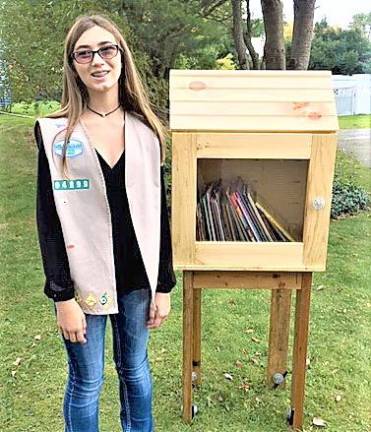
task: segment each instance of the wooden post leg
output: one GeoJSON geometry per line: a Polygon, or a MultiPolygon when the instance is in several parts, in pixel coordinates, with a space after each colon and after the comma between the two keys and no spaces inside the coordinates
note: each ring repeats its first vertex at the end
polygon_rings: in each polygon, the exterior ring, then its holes
{"type": "Polygon", "coordinates": [[[272,388],[285,388],[285,379],[287,372],[288,342],[289,338],[290,322],[291,290],[289,289],[280,289],[276,290],[272,290],[271,302],[270,321],[269,346],[268,350],[267,385],[272,388]],[[280,380],[280,376],[274,374],[281,374],[281,383],[280,380]]]}
{"type": "Polygon", "coordinates": [[[193,348],[193,272],[189,271],[184,271],[183,276],[183,420],[189,423],[192,421],[192,370],[193,348]]]}
{"type": "Polygon", "coordinates": [[[312,278],[312,273],[303,273],[302,278],[301,290],[297,290],[296,295],[295,326],[293,361],[293,365],[291,399],[292,408],[291,413],[291,419],[292,427],[296,430],[301,429],[303,422],[303,412],[305,384],[307,347],[308,339],[310,301],[312,278]]]}
{"type": "Polygon", "coordinates": [[[201,302],[202,288],[199,289],[194,289],[193,292],[193,359],[192,363],[193,367],[193,385],[201,385],[201,322],[201,302]]]}

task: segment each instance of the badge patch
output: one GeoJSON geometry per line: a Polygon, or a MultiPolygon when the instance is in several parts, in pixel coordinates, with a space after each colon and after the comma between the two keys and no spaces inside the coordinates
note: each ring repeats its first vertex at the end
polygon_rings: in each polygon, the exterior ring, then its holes
{"type": "MultiPolygon", "coordinates": [[[[67,146],[66,157],[72,158],[81,155],[83,152],[83,143],[77,139],[71,138],[67,146]]],[[[58,156],[62,156],[63,152],[64,140],[61,140],[54,143],[54,153],[58,155],[58,156]]]]}
{"type": "Polygon", "coordinates": [[[97,302],[96,296],[92,293],[91,293],[86,297],[85,302],[89,307],[93,307],[97,302]]]}
{"type": "Polygon", "coordinates": [[[85,190],[90,189],[90,183],[89,179],[75,179],[73,180],[54,180],[53,185],[53,189],[56,190],[85,190]]]}
{"type": "Polygon", "coordinates": [[[112,297],[105,292],[106,293],[102,294],[99,300],[103,308],[106,309],[111,305],[112,301],[112,297]]]}

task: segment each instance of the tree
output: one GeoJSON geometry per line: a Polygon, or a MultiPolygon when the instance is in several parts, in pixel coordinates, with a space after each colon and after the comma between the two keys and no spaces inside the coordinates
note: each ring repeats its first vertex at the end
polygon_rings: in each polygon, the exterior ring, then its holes
{"type": "MultiPolygon", "coordinates": [[[[262,68],[271,69],[286,69],[286,52],[284,40],[284,35],[283,8],[281,0],[261,0],[266,40],[264,50],[264,57],[260,63],[254,55],[247,42],[251,39],[251,33],[247,32],[247,37],[243,46],[242,41],[241,34],[244,18],[240,12],[242,7],[246,8],[247,24],[247,29],[250,15],[248,0],[232,0],[232,4],[234,13],[234,37],[236,49],[238,53],[239,63],[240,68],[245,68],[246,60],[240,61],[240,59],[244,59],[244,53],[249,52],[254,69],[262,68]]],[[[313,21],[315,0],[294,0],[293,4],[294,8],[294,21],[292,45],[288,62],[288,69],[307,69],[309,61],[309,57],[313,30],[313,21]]]]}
{"type": "Polygon", "coordinates": [[[371,43],[362,33],[361,29],[356,27],[349,30],[343,30],[329,26],[325,18],[315,25],[309,68],[321,70],[330,70],[335,74],[371,73],[371,43]]]}
{"type": "Polygon", "coordinates": [[[259,69],[259,54],[256,52],[252,43],[252,37],[262,31],[260,24],[262,20],[252,20],[251,17],[249,5],[249,0],[246,0],[245,5],[239,0],[232,0],[233,22],[233,36],[237,53],[239,63],[242,69],[249,69],[250,67],[249,61],[246,50],[247,49],[251,58],[253,69],[259,69]],[[246,24],[242,17],[242,13],[246,13],[246,24]]]}
{"type": "Polygon", "coordinates": [[[313,31],[314,12],[315,0],[294,0],[294,21],[291,54],[288,63],[288,69],[305,70],[308,68],[309,62],[313,31]]]}
{"type": "Polygon", "coordinates": [[[276,69],[280,70],[286,68],[284,39],[283,36],[283,6],[281,0],[261,0],[266,39],[264,50],[265,69],[276,69]]]}
{"type": "Polygon", "coordinates": [[[350,25],[350,29],[357,30],[358,30],[362,33],[364,37],[370,41],[371,37],[371,12],[367,14],[362,14],[362,13],[354,15],[352,21],[350,25]]]}
{"type": "MultiPolygon", "coordinates": [[[[239,64],[241,69],[249,69],[248,59],[246,46],[244,38],[243,23],[241,7],[241,0],[232,0],[233,16],[233,35],[239,64]]],[[[247,35],[250,39],[251,42],[251,36],[247,35]]]]}
{"type": "Polygon", "coordinates": [[[186,2],[179,0],[154,0],[150,2],[142,0],[63,0],[0,0],[0,38],[4,46],[3,57],[6,62],[14,100],[32,101],[36,97],[51,99],[60,99],[61,83],[63,41],[70,26],[77,16],[84,14],[101,13],[111,18],[120,28],[133,52],[139,72],[142,76],[154,104],[166,111],[168,93],[167,82],[169,69],[183,64],[198,68],[213,68],[217,59],[225,57],[232,49],[232,38],[225,30],[225,22],[232,19],[226,0],[190,0],[186,2]]]}

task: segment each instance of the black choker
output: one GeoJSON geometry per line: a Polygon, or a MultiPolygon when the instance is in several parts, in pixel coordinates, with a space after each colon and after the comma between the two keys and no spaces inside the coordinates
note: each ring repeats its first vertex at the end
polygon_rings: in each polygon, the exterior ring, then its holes
{"type": "Polygon", "coordinates": [[[107,113],[100,113],[94,110],[87,105],[87,108],[91,111],[104,118],[116,111],[116,110],[120,108],[121,104],[119,104],[115,109],[107,113]]]}

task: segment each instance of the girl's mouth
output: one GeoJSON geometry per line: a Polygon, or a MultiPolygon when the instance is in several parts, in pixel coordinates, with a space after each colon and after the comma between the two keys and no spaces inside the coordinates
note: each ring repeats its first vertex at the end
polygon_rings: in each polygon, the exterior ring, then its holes
{"type": "Polygon", "coordinates": [[[91,74],[92,78],[94,78],[96,80],[104,80],[106,75],[110,72],[107,71],[103,71],[99,72],[96,72],[91,74]]]}

